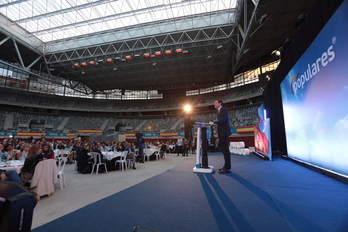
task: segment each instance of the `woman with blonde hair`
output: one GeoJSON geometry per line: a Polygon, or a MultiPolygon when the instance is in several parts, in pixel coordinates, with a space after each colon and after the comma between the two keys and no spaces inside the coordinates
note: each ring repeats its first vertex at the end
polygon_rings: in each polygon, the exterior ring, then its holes
{"type": "Polygon", "coordinates": [[[30,148],[30,144],[26,143],[24,143],[21,147],[19,153],[18,151],[17,157],[21,159],[25,159],[27,156],[30,148]]]}
{"type": "Polygon", "coordinates": [[[36,165],[41,161],[43,160],[43,156],[41,153],[41,149],[40,147],[36,145],[32,145],[29,150],[23,166],[21,172],[21,178],[24,184],[26,184],[31,180],[35,170],[36,165]]]}

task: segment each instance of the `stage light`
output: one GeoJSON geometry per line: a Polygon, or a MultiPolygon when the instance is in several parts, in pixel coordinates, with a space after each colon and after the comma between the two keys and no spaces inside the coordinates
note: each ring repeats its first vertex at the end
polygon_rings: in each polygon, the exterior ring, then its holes
{"type": "Polygon", "coordinates": [[[152,57],[151,56],[150,53],[145,53],[144,52],[143,57],[148,58],[152,57]]]}
{"type": "Polygon", "coordinates": [[[162,55],[162,52],[160,51],[158,51],[153,54],[158,57],[162,55]]]}
{"type": "Polygon", "coordinates": [[[74,63],[73,66],[74,68],[78,68],[79,66],[79,64],[78,63],[74,63]]]}
{"type": "Polygon", "coordinates": [[[188,50],[183,50],[182,54],[183,53],[184,54],[188,53],[188,50]]]}
{"type": "Polygon", "coordinates": [[[191,112],[192,108],[190,105],[185,105],[184,107],[184,111],[188,113],[191,112]]]}
{"type": "Polygon", "coordinates": [[[90,61],[89,64],[90,65],[92,66],[95,65],[95,61],[90,61]]]}
{"type": "Polygon", "coordinates": [[[221,45],[217,45],[217,49],[220,49],[224,47],[221,45]]]}
{"type": "Polygon", "coordinates": [[[183,50],[179,48],[180,49],[176,49],[175,52],[175,53],[179,54],[183,52],[183,50]]]}
{"type": "Polygon", "coordinates": [[[140,56],[140,54],[136,54],[135,53],[134,58],[139,58],[140,56]]]}
{"type": "Polygon", "coordinates": [[[107,59],[106,60],[107,63],[112,63],[114,61],[110,58],[109,58],[107,59]]]}
{"type": "Polygon", "coordinates": [[[121,59],[121,57],[115,57],[115,61],[120,61],[121,59]]]}
{"type": "Polygon", "coordinates": [[[82,62],[81,65],[83,67],[87,67],[87,63],[86,62],[82,62]]]}
{"type": "Polygon", "coordinates": [[[124,59],[128,61],[132,60],[132,58],[129,54],[128,56],[125,56],[124,59]]]}
{"type": "Polygon", "coordinates": [[[170,50],[166,50],[164,53],[167,55],[171,55],[172,53],[172,51],[170,50]]]}

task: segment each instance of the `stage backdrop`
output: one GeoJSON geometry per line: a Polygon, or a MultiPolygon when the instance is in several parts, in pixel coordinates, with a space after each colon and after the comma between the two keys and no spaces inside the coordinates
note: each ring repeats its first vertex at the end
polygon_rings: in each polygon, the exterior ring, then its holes
{"type": "Polygon", "coordinates": [[[281,84],[281,91],[283,107],[288,156],[346,175],[348,175],[348,157],[345,147],[348,141],[348,47],[348,1],[346,0],[341,5],[306,51],[290,71],[281,84]]]}

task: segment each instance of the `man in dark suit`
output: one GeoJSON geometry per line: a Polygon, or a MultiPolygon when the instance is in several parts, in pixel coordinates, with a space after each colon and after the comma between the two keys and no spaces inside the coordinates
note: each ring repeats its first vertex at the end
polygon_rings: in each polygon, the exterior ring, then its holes
{"type": "Polygon", "coordinates": [[[228,142],[229,136],[231,135],[230,122],[227,109],[222,106],[223,102],[222,100],[215,100],[214,103],[214,107],[218,110],[217,119],[217,120],[213,122],[209,122],[212,123],[217,124],[217,125],[219,144],[220,149],[224,156],[225,163],[223,167],[217,171],[221,174],[226,173],[231,173],[231,161],[228,142]]]}

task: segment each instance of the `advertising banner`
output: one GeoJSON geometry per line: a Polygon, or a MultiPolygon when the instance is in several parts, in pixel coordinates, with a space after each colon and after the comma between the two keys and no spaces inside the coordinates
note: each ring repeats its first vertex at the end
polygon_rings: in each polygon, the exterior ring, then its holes
{"type": "Polygon", "coordinates": [[[348,1],[344,1],[307,50],[289,72],[284,80],[281,84],[281,89],[288,156],[346,175],[348,175],[348,156],[344,151],[344,147],[348,140],[348,80],[347,76],[348,72],[348,13],[348,1]]]}

